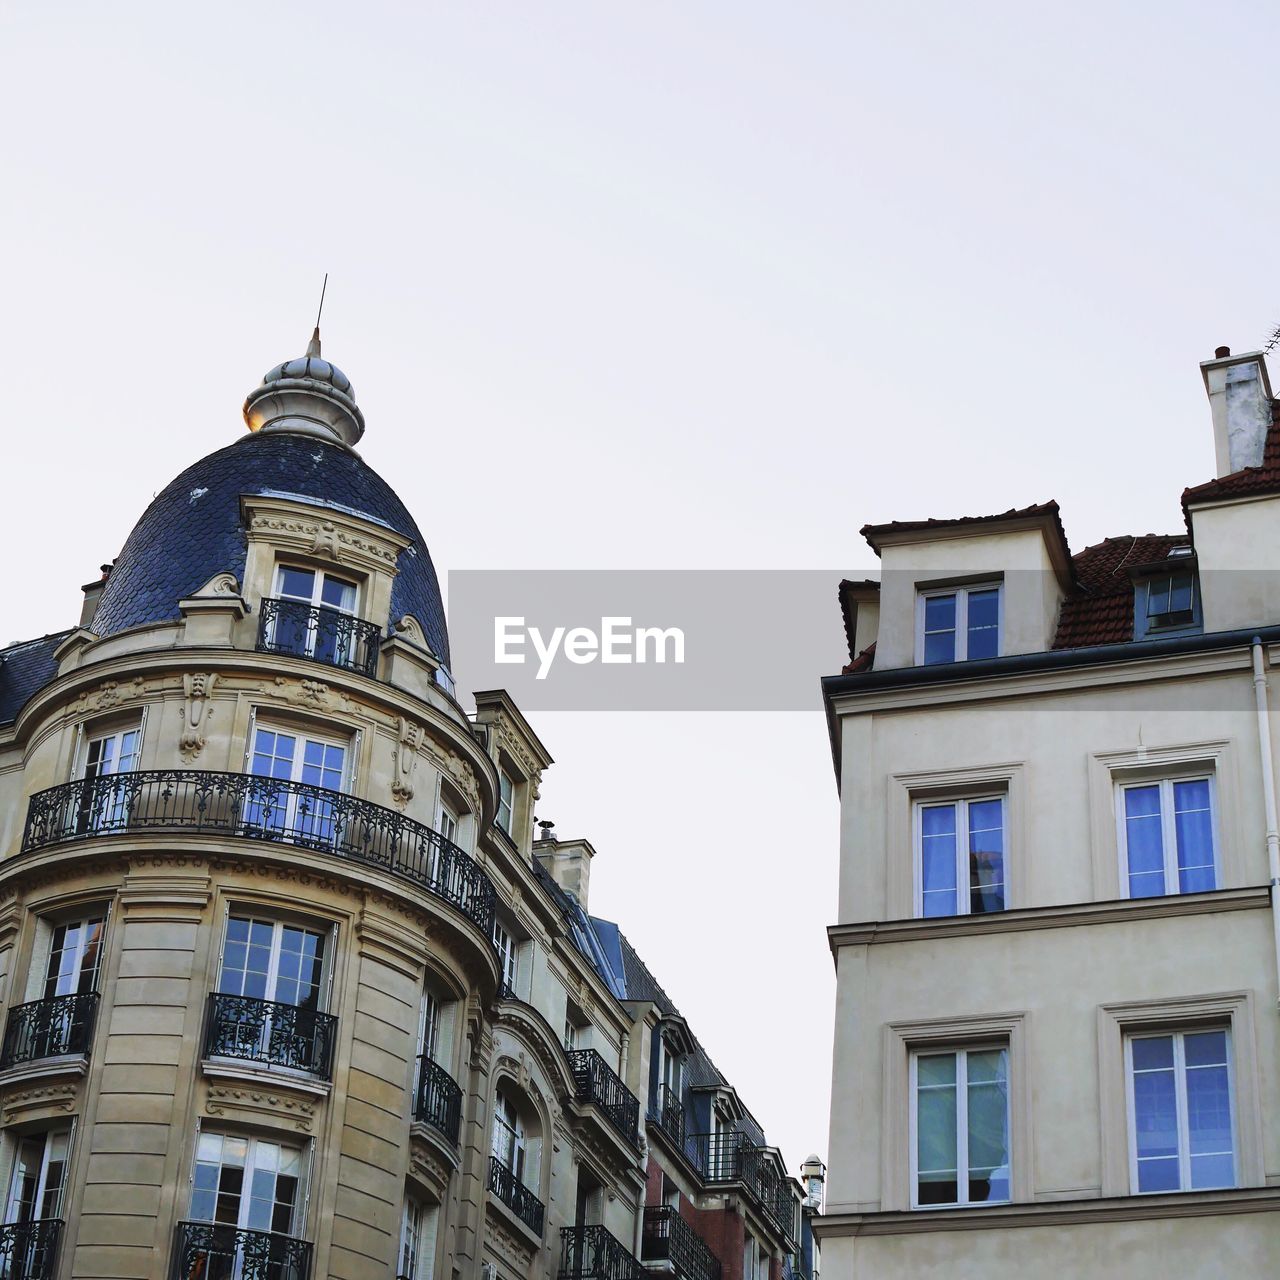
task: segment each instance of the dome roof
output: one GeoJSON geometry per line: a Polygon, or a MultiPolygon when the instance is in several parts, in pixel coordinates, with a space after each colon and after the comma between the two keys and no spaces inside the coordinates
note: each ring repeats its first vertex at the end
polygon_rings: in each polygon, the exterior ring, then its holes
{"type": "MultiPolygon", "coordinates": [[[[413,518],[390,486],[351,450],[315,437],[286,431],[265,431],[246,436],[189,467],[154,498],[129,536],[106,582],[90,627],[97,635],[111,635],[131,627],[178,619],[178,602],[192,595],[219,572],[229,572],[242,582],[246,561],[247,541],[240,510],[241,495],[285,493],[321,504],[340,506],[380,522],[413,541],[400,555],[392,592],[390,619],[375,619],[383,627],[409,613],[418,620],[433,651],[447,666],[450,660],[447,627],[438,581],[427,547],[413,518]]],[[[325,366],[336,377],[346,378],[325,360],[303,357],[308,364],[325,366]]]]}
{"type": "Polygon", "coordinates": [[[283,362],[275,366],[264,375],[263,382],[265,384],[283,379],[302,378],[328,383],[354,400],[355,394],[349,379],[337,366],[319,356],[308,355],[283,362]]]}

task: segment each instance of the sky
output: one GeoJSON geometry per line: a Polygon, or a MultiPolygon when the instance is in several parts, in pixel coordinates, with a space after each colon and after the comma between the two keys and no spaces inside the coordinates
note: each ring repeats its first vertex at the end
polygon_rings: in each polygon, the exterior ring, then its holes
{"type": "MultiPolygon", "coordinates": [[[[1273,5],[652,2],[0,5],[0,367],[4,369],[1,643],[61,629],[78,618],[79,586],[115,555],[150,497],[197,457],[234,440],[244,396],[276,361],[302,354],[325,272],[324,350],[352,377],[369,429],[359,449],[415,512],[441,574],[460,569],[726,568],[832,570],[828,671],[814,670],[811,712],[540,713],[535,726],[555,758],[540,802],[562,834],[594,843],[591,911],[617,920],[794,1169],[811,1149],[826,1156],[833,976],[824,928],[835,921],[837,802],[817,679],[839,668],[844,654],[835,585],[840,572],[875,568],[857,530],[869,520],[983,514],[1057,497],[1073,550],[1117,533],[1177,532],[1182,487],[1212,478],[1213,440],[1198,365],[1219,345],[1256,348],[1280,321],[1276,191],[1266,136],[1276,114],[1273,5]]],[[[768,680],[771,640],[788,619],[743,601],[741,639],[768,680]]]]}

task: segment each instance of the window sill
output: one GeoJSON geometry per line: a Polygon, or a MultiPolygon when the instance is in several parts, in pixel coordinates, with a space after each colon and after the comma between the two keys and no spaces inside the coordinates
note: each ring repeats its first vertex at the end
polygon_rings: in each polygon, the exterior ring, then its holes
{"type": "Polygon", "coordinates": [[[819,1238],[890,1235],[971,1230],[986,1230],[1229,1215],[1280,1210],[1280,1187],[1252,1187],[1221,1191],[1151,1194],[1084,1200],[1069,1200],[926,1210],[826,1214],[815,1220],[814,1229],[819,1238]]]}
{"type": "Polygon", "coordinates": [[[327,1098],[332,1090],[331,1082],[319,1080],[309,1073],[283,1066],[253,1066],[237,1059],[213,1057],[202,1059],[201,1066],[203,1074],[208,1077],[276,1087],[286,1086],[319,1098],[327,1098]]]}
{"type": "Polygon", "coordinates": [[[828,938],[833,954],[841,947],[877,943],[915,941],[1095,924],[1120,923],[1189,915],[1267,908],[1270,900],[1267,885],[1199,893],[1080,903],[957,916],[849,923],[828,926],[828,938]]]}
{"type": "Polygon", "coordinates": [[[6,1087],[11,1085],[42,1078],[67,1075],[84,1076],[87,1072],[88,1054],[69,1054],[48,1057],[18,1064],[0,1071],[0,1087],[6,1087]]]}

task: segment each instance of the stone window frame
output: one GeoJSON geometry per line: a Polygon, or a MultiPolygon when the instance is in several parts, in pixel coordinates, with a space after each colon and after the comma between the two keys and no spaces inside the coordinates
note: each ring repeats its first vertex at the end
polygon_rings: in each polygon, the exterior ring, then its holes
{"type": "MultiPolygon", "coordinates": [[[[914,1209],[911,1176],[913,1161],[910,1148],[912,1093],[910,1082],[911,1055],[926,1049],[955,1049],[998,1043],[1008,1046],[1009,1078],[1009,1136],[1010,1200],[999,1204],[1030,1202],[1033,1198],[1034,1145],[1026,1010],[889,1023],[884,1027],[882,1057],[881,1210],[917,1214],[957,1212],[954,1207],[914,1209]]],[[[966,1207],[981,1210],[983,1205],[966,1207]]]]}
{"type": "Polygon", "coordinates": [[[1236,744],[1226,738],[1153,747],[1142,747],[1091,753],[1088,759],[1088,795],[1090,814],[1093,896],[1095,901],[1129,900],[1124,885],[1123,852],[1120,841],[1118,799],[1122,784],[1168,778],[1208,776],[1211,780],[1218,890],[1244,886],[1239,850],[1242,846],[1239,812],[1239,770],[1236,759],[1236,744]]]}
{"type": "Polygon", "coordinates": [[[1001,794],[1005,801],[1005,911],[1031,904],[1027,892],[1028,878],[1024,864],[1026,804],[1023,761],[897,774],[889,776],[886,821],[886,856],[887,860],[885,918],[891,920],[919,919],[916,909],[916,812],[918,804],[1001,794]]]}
{"type": "Polygon", "coordinates": [[[1125,1060],[1125,1038],[1137,1032],[1182,1031],[1225,1026],[1230,1032],[1233,1070],[1237,1187],[1266,1186],[1253,995],[1249,990],[1211,994],[1114,1003],[1098,1006],[1097,1023],[1102,1197],[1123,1197],[1139,1195],[1131,1181],[1128,1087],[1125,1060]]]}

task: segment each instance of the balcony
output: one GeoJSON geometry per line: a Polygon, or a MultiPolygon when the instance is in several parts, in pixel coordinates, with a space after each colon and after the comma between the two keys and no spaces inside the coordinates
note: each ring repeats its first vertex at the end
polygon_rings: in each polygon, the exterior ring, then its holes
{"type": "Polygon", "coordinates": [[[59,1219],[40,1219],[31,1221],[0,1226],[0,1280],[53,1280],[63,1222],[59,1219]]]}
{"type": "Polygon", "coordinates": [[[378,626],[337,610],[300,601],[268,597],[261,600],[259,629],[256,647],[257,651],[293,655],[375,678],[382,632],[378,626]]]}
{"type": "Polygon", "coordinates": [[[488,1184],[488,1189],[531,1231],[541,1239],[544,1231],[545,1206],[520,1180],[517,1175],[495,1156],[491,1156],[488,1184]]]}
{"type": "Polygon", "coordinates": [[[748,1135],[737,1131],[722,1131],[718,1133],[691,1135],[688,1141],[689,1153],[707,1184],[736,1183],[741,1185],[760,1211],[787,1240],[793,1240],[795,1231],[794,1208],[787,1179],[778,1169],[772,1155],[764,1148],[754,1145],[748,1135]]]}
{"type": "Polygon", "coordinates": [[[681,1152],[686,1152],[685,1112],[679,1096],[666,1083],[660,1083],[657,1088],[652,1122],[670,1139],[681,1152]]]}
{"type": "Polygon", "coordinates": [[[601,1225],[562,1228],[561,1233],[561,1255],[558,1276],[560,1280],[645,1280],[647,1273],[626,1247],[601,1225]]]}
{"type": "Polygon", "coordinates": [[[351,795],[305,784],[245,774],[192,770],[156,770],[131,772],[79,780],[36,793],[29,802],[22,852],[108,835],[152,832],[220,836],[295,845],[388,871],[455,906],[491,938],[495,891],[487,875],[466,853],[433,830],[394,811],[351,795]]]}
{"type": "Polygon", "coordinates": [[[434,1128],[456,1147],[460,1138],[462,1089],[443,1068],[423,1054],[419,1059],[419,1073],[414,1105],[414,1118],[434,1128]]]}
{"type": "Polygon", "coordinates": [[[576,1098],[581,1102],[592,1103],[599,1108],[616,1131],[630,1144],[639,1147],[639,1101],[595,1049],[569,1050],[568,1057],[574,1080],[576,1098]]]}
{"type": "Polygon", "coordinates": [[[645,1207],[642,1234],[642,1257],[644,1261],[670,1261],[679,1280],[721,1280],[721,1264],[705,1242],[672,1205],[645,1207]]]}
{"type": "Polygon", "coordinates": [[[337,1020],[335,1016],[297,1006],[231,994],[216,993],[209,995],[203,1056],[237,1059],[304,1072],[323,1080],[331,1079],[337,1020]]]}
{"type": "Polygon", "coordinates": [[[228,1224],[186,1221],[178,1223],[171,1280],[310,1280],[312,1245],[308,1242],[278,1233],[242,1229],[228,1224]]]}
{"type": "Polygon", "coordinates": [[[43,1059],[68,1055],[85,1055],[89,1053],[99,999],[98,992],[54,997],[15,1006],[9,1011],[0,1052],[0,1070],[43,1059]]]}

